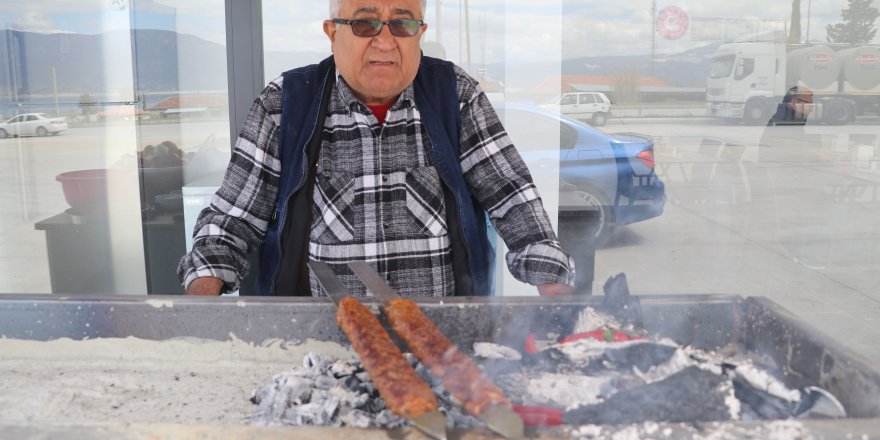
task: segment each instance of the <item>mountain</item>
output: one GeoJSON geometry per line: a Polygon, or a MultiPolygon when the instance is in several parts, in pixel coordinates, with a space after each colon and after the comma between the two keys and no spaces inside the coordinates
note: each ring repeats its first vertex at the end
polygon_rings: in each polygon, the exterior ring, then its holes
{"type": "MultiPolygon", "coordinates": [[[[711,57],[717,50],[719,44],[711,44],[675,54],[655,55],[652,72],[651,55],[604,56],[582,57],[563,59],[560,70],[556,70],[556,66],[541,62],[529,62],[515,66],[517,76],[521,78],[535,78],[539,80],[551,75],[576,75],[615,76],[634,71],[643,76],[652,76],[678,87],[704,87],[711,64],[711,57]]],[[[494,78],[504,78],[505,69],[512,69],[502,63],[494,63],[486,66],[489,75],[494,78]]]]}
{"type": "Polygon", "coordinates": [[[158,30],[138,30],[133,31],[117,31],[94,35],[59,33],[49,34],[15,31],[0,32],[0,60],[4,60],[0,73],[0,96],[8,96],[14,93],[25,100],[28,95],[52,95],[56,85],[58,94],[76,96],[85,93],[97,96],[116,96],[120,101],[130,96],[134,88],[143,92],[204,91],[226,90],[226,47],[190,35],[158,30]],[[136,68],[137,75],[132,74],[132,63],[136,68]],[[132,80],[136,75],[137,85],[132,80]]]}

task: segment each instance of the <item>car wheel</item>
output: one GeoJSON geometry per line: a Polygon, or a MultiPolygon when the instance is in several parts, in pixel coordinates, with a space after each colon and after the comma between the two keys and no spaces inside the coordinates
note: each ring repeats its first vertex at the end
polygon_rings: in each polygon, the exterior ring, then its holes
{"type": "Polygon", "coordinates": [[[603,198],[590,191],[577,190],[572,193],[583,202],[579,210],[562,213],[559,220],[560,241],[564,243],[569,242],[576,246],[583,245],[590,245],[594,247],[598,247],[606,243],[610,235],[612,223],[609,213],[609,207],[607,203],[603,202],[603,198]]]}
{"type": "Polygon", "coordinates": [[[9,135],[7,131],[3,129],[0,129],[0,138],[5,138],[9,137],[9,135]]]}
{"type": "Polygon", "coordinates": [[[36,134],[39,136],[47,136],[48,134],[48,130],[44,127],[38,127],[36,131],[36,134]]]}
{"type": "Polygon", "coordinates": [[[595,113],[592,118],[592,125],[595,126],[603,126],[605,125],[607,121],[607,117],[605,113],[595,113]]]}

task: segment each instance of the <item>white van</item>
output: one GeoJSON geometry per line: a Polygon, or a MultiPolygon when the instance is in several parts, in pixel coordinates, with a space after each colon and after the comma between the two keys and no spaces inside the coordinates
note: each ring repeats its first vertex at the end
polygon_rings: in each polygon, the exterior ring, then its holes
{"type": "Polygon", "coordinates": [[[555,110],[558,105],[558,111],[571,118],[590,122],[594,126],[604,126],[610,114],[611,102],[607,96],[600,92],[569,92],[560,95],[542,107],[549,110],[555,110]]]}

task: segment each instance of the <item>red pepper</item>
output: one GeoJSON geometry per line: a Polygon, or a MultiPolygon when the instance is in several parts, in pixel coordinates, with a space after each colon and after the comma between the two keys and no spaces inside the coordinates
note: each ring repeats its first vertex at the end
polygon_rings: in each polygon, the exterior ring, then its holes
{"type": "Polygon", "coordinates": [[[586,339],[593,339],[599,341],[612,342],[622,342],[643,339],[643,337],[636,335],[631,335],[617,330],[603,329],[600,328],[595,330],[573,334],[565,337],[559,340],[559,343],[566,343],[586,339]]]}
{"type": "Polygon", "coordinates": [[[557,426],[563,424],[563,412],[554,408],[538,406],[517,405],[513,405],[513,409],[523,420],[525,426],[557,426]]]}
{"type": "Polygon", "coordinates": [[[537,347],[536,343],[535,342],[535,336],[534,334],[530,334],[527,338],[524,345],[524,348],[527,353],[531,353],[534,354],[539,352],[540,351],[537,347]]]}

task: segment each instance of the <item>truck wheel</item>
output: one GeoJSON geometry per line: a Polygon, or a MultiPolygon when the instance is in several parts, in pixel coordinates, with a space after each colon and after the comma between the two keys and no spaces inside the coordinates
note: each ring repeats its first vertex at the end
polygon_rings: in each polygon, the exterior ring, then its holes
{"type": "Polygon", "coordinates": [[[768,122],[770,114],[768,105],[760,100],[752,100],[746,103],[743,118],[744,122],[749,125],[763,125],[768,122]]]}
{"type": "Polygon", "coordinates": [[[605,113],[598,112],[600,113],[595,113],[592,117],[592,123],[591,125],[600,127],[605,125],[607,121],[607,117],[605,113]]]}
{"type": "Polygon", "coordinates": [[[844,125],[850,123],[854,120],[855,112],[853,106],[844,101],[836,100],[828,103],[825,110],[824,118],[827,123],[833,125],[844,125]]]}

